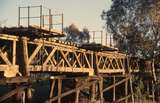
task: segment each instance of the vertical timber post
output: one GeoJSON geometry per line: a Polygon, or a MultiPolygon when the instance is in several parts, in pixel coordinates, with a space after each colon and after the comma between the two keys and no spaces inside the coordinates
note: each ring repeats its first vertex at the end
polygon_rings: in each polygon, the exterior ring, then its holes
{"type": "Polygon", "coordinates": [[[62,86],[62,78],[58,78],[58,102],[56,103],[61,103],[61,98],[62,86]]]}
{"type": "Polygon", "coordinates": [[[13,65],[16,65],[16,41],[14,39],[13,44],[13,61],[12,59],[13,65]]]}
{"type": "MultiPolygon", "coordinates": [[[[50,100],[53,96],[53,95],[55,84],[55,80],[53,79],[52,78],[50,82],[51,82],[50,86],[51,85],[50,89],[50,93],[49,98],[50,100]]],[[[51,101],[48,102],[51,103],[51,101]]]]}
{"type": "MultiPolygon", "coordinates": [[[[128,95],[128,79],[126,79],[125,84],[125,97],[129,96],[128,95]]],[[[128,98],[126,98],[125,101],[125,103],[128,103],[128,98]]],[[[125,78],[127,78],[126,76],[125,78]]]]}
{"type": "Polygon", "coordinates": [[[27,41],[27,37],[23,37],[21,38],[22,40],[22,44],[23,48],[22,46],[23,52],[24,67],[25,71],[24,76],[28,77],[30,74],[28,68],[28,50],[27,41]]]}
{"type": "Polygon", "coordinates": [[[113,100],[111,101],[115,102],[116,97],[115,99],[115,94],[116,90],[114,89],[116,89],[115,84],[115,79],[116,79],[114,75],[113,78],[113,100]]]}
{"type": "MultiPolygon", "coordinates": [[[[28,64],[29,66],[28,61],[28,50],[27,41],[27,37],[22,37],[21,39],[22,43],[22,47],[23,55],[22,53],[23,58],[21,59],[23,59],[23,63],[21,64],[22,68],[24,71],[23,76],[28,77],[30,76],[30,73],[28,69],[28,64]]],[[[26,94],[26,103],[30,103],[31,102],[31,98],[32,96],[30,87],[28,89],[27,87],[26,94]]],[[[28,85],[30,86],[30,84],[28,85]]]]}
{"type": "Polygon", "coordinates": [[[96,87],[95,89],[96,85],[95,83],[94,83],[91,88],[91,94],[92,98],[91,96],[91,102],[94,102],[95,100],[95,94],[96,92],[95,91],[96,87]]]}
{"type": "Polygon", "coordinates": [[[99,87],[100,99],[100,103],[103,103],[103,77],[100,77],[99,83],[99,87]]]}
{"type": "Polygon", "coordinates": [[[79,103],[79,98],[80,92],[79,85],[79,81],[77,79],[76,84],[76,94],[75,103],[79,103]]]}

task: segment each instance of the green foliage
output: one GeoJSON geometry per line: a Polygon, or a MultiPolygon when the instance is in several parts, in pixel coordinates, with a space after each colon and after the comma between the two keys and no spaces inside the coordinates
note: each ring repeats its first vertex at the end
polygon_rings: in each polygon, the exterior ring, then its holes
{"type": "Polygon", "coordinates": [[[109,11],[103,11],[102,14],[102,19],[106,21],[106,28],[109,32],[113,34],[114,38],[114,40],[118,41],[117,47],[121,50],[122,50],[132,55],[133,56],[138,56],[146,59],[154,57],[156,53],[158,53],[160,50],[160,13],[159,15],[160,9],[160,1],[158,0],[111,0],[113,1],[113,3],[109,11]]]}
{"type": "Polygon", "coordinates": [[[69,25],[71,26],[65,28],[65,32],[67,33],[66,40],[67,41],[75,42],[80,44],[83,43],[88,43],[89,41],[90,36],[89,35],[89,30],[87,28],[83,28],[83,31],[81,31],[73,24],[69,25]]]}

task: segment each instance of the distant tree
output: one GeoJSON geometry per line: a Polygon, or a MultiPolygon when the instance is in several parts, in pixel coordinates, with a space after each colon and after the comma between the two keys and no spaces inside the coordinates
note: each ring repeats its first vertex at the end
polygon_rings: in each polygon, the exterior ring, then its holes
{"type": "Polygon", "coordinates": [[[79,29],[73,24],[69,25],[71,26],[65,28],[65,32],[67,33],[66,37],[66,41],[73,41],[71,42],[77,41],[79,33],[79,29]]]}
{"type": "Polygon", "coordinates": [[[79,37],[81,43],[89,43],[90,35],[89,34],[89,30],[87,28],[83,28],[83,31],[79,34],[81,34],[79,37]]]}
{"type": "Polygon", "coordinates": [[[106,28],[109,32],[113,34],[113,38],[118,41],[117,46],[120,50],[126,51],[128,53],[134,56],[140,56],[144,58],[150,58],[154,57],[155,54],[160,51],[160,1],[158,0],[112,0],[112,5],[109,11],[103,11],[102,14],[102,19],[106,21],[106,28]]]}
{"type": "Polygon", "coordinates": [[[90,38],[89,34],[89,30],[87,28],[83,28],[83,31],[81,31],[73,24],[69,25],[71,26],[65,28],[65,31],[67,35],[66,36],[66,41],[70,41],[78,43],[82,44],[80,43],[88,43],[90,38]]]}

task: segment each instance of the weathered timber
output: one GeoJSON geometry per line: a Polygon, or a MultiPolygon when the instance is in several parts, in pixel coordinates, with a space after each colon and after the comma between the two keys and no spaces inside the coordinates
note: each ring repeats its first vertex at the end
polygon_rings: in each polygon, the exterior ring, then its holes
{"type": "Polygon", "coordinates": [[[76,92],[78,88],[79,90],[79,91],[94,84],[99,82],[96,80],[94,81],[88,82],[84,84],[79,86],[79,87],[72,89],[66,92],[62,93],[61,94],[60,96],[56,96],[51,98],[44,103],[47,103],[52,102],[58,100],[58,98],[62,98],[66,96],[76,92]]]}
{"type": "Polygon", "coordinates": [[[124,79],[119,81],[112,85],[104,89],[103,88],[103,92],[105,92],[111,89],[115,86],[117,86],[125,82],[125,81],[130,79],[130,74],[128,77],[124,78],[124,79]]]}
{"type": "Polygon", "coordinates": [[[117,100],[116,99],[116,87],[115,82],[116,84],[116,79],[114,75],[113,80],[113,101],[117,100]]]}
{"type": "MultiPolygon", "coordinates": [[[[128,80],[126,80],[125,85],[125,96],[129,95],[128,94],[128,80]]],[[[125,103],[128,103],[128,98],[126,98],[125,101],[125,103]]]]}
{"type": "Polygon", "coordinates": [[[123,101],[126,100],[132,96],[130,95],[126,95],[128,96],[125,96],[122,98],[116,100],[115,103],[118,103],[123,101]]]}
{"type": "Polygon", "coordinates": [[[0,98],[0,102],[2,102],[7,99],[19,92],[24,90],[28,87],[24,86],[23,87],[19,87],[13,90],[6,94],[1,97],[0,98]]]}
{"type": "Polygon", "coordinates": [[[25,77],[14,77],[10,78],[4,78],[0,79],[0,85],[3,85],[15,83],[24,83],[28,82],[29,79],[25,77]]]}

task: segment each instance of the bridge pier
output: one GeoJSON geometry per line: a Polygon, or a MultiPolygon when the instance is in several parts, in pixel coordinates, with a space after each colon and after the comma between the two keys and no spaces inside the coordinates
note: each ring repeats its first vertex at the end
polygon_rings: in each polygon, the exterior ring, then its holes
{"type": "Polygon", "coordinates": [[[103,77],[100,77],[99,84],[99,97],[100,103],[103,103],[104,100],[103,95],[103,77]]]}
{"type": "MultiPolygon", "coordinates": [[[[128,82],[130,78],[127,74],[122,74],[129,69],[125,66],[126,54],[116,52],[102,51],[98,52],[68,45],[57,42],[52,42],[40,39],[30,40],[26,37],[15,37],[13,46],[14,48],[13,53],[17,57],[12,57],[13,61],[8,58],[9,52],[4,49],[8,42],[4,43],[0,48],[1,49],[0,54],[0,62],[5,63],[0,65],[2,72],[3,70],[1,68],[6,68],[8,66],[13,66],[11,62],[19,67],[19,72],[22,73],[22,77],[28,77],[31,81],[25,82],[25,89],[26,102],[28,103],[31,101],[32,97],[31,87],[33,82],[32,83],[32,78],[30,74],[38,75],[38,73],[46,74],[50,76],[52,75],[54,76],[50,81],[52,82],[50,88],[50,94],[48,94],[48,100],[46,100],[46,103],[58,102],[59,103],[63,102],[64,98],[70,95],[74,97],[72,101],[76,103],[80,103],[82,98],[80,97],[84,97],[89,101],[93,102],[95,101],[99,101],[102,103],[106,100],[104,93],[109,90],[113,92],[111,92],[111,102],[118,102],[125,101],[125,103],[129,101],[130,94],[128,89],[129,88],[128,82]],[[124,89],[122,98],[117,97],[117,87],[122,84],[124,89]],[[112,84],[105,84],[105,81],[111,80],[112,84]],[[67,80],[72,80],[68,82],[72,84],[67,84],[66,87],[64,85],[67,80]],[[82,75],[78,77],[77,74],[82,75]],[[117,76],[118,73],[121,76],[117,76]],[[107,76],[103,76],[103,74],[106,75],[107,76]],[[60,76],[63,74],[64,76],[60,76]],[[56,92],[56,94],[53,93],[56,92]]],[[[14,95],[18,92],[20,93],[16,87],[14,95]]],[[[0,42],[1,44],[9,38],[4,38],[6,39],[0,42]]],[[[13,96],[13,91],[12,93],[8,96],[13,96]]],[[[0,39],[4,39],[1,35],[0,39]]],[[[19,85],[23,86],[23,83],[19,85]]],[[[39,77],[34,77],[37,79],[39,77]]],[[[6,99],[8,95],[4,98],[6,99]]],[[[5,36],[8,37],[10,36],[5,36]]]]}
{"type": "Polygon", "coordinates": [[[91,102],[94,102],[96,99],[96,84],[93,84],[91,87],[91,102]]]}
{"type": "Polygon", "coordinates": [[[81,84],[80,85],[78,78],[75,85],[76,90],[75,97],[75,103],[79,103],[80,93],[80,89],[79,88],[81,84]]]}
{"type": "MultiPolygon", "coordinates": [[[[18,50],[21,56],[20,55],[21,59],[19,61],[20,70],[22,74],[22,76],[26,77],[30,77],[30,72],[28,66],[28,46],[27,37],[23,37],[25,36],[21,37],[20,36],[20,41],[18,50]]],[[[25,93],[25,103],[31,103],[32,95],[31,84],[29,80],[27,84],[28,88],[27,87],[24,93],[25,93]]]]}

